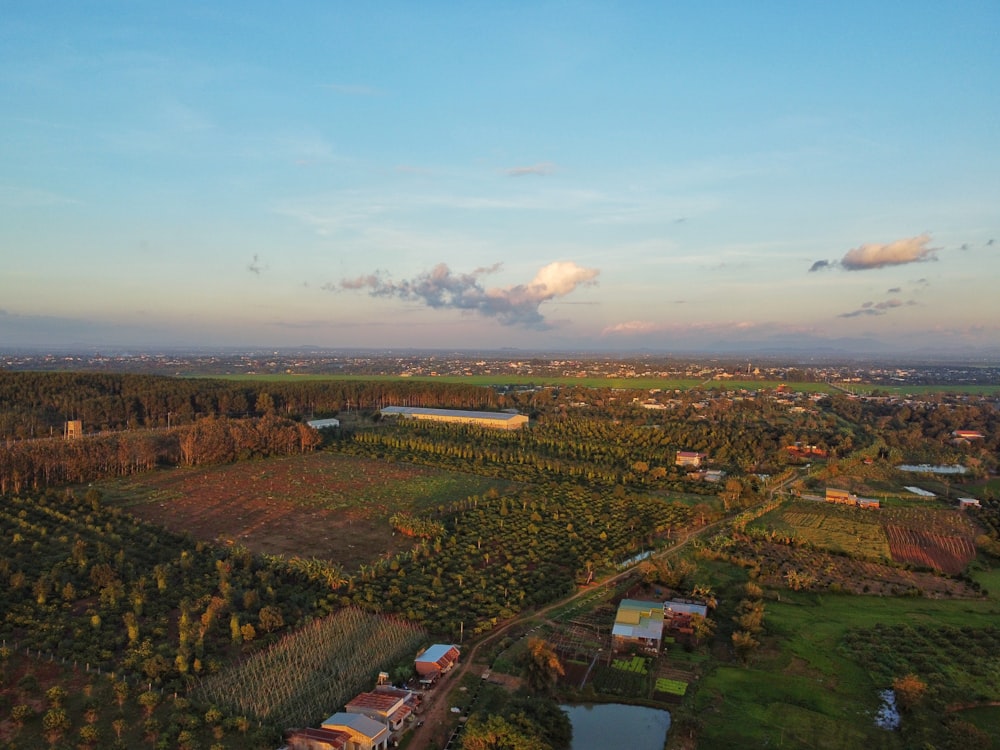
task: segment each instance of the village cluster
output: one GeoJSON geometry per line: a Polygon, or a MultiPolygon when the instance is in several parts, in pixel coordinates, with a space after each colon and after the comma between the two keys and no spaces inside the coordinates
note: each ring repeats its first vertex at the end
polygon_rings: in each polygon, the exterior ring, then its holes
{"type": "Polygon", "coordinates": [[[459,662],[460,650],[453,644],[434,644],[418,654],[414,662],[416,689],[401,688],[389,684],[389,674],[380,672],[378,683],[372,691],[360,693],[347,703],[342,711],[332,714],[317,728],[299,728],[288,732],[283,750],[380,750],[397,745],[399,740],[416,722],[424,692],[459,662]]]}

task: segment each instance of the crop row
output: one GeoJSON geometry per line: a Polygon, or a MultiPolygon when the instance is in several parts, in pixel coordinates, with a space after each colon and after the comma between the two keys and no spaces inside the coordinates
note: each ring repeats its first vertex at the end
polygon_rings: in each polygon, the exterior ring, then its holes
{"type": "Polygon", "coordinates": [[[686,694],[688,683],[680,681],[663,678],[657,678],[655,685],[655,691],[673,695],[682,696],[686,694]]]}
{"type": "Polygon", "coordinates": [[[635,656],[630,659],[617,659],[612,662],[612,667],[624,671],[644,675],[648,673],[647,666],[647,661],[644,657],[635,656]]]}
{"type": "Polygon", "coordinates": [[[230,669],[203,680],[194,693],[199,699],[224,707],[233,712],[253,715],[283,726],[300,726],[316,723],[344,703],[366,685],[373,684],[376,674],[417,649],[426,639],[425,631],[410,623],[349,608],[290,633],[269,648],[230,669]]]}

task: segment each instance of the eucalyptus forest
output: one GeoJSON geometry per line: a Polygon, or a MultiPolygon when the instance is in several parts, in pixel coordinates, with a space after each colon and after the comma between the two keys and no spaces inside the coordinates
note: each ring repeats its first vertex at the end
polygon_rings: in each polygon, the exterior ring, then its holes
{"type": "Polygon", "coordinates": [[[489,668],[522,682],[514,694],[487,686],[458,739],[466,747],[567,747],[566,731],[551,729],[554,700],[619,700],[668,706],[673,718],[668,747],[782,744],[786,747],[992,747],[1000,690],[995,616],[1000,609],[1000,412],[994,395],[926,393],[917,398],[854,395],[837,388],[719,386],[649,389],[556,384],[506,387],[401,379],[222,379],[110,373],[0,371],[0,748],[55,747],[271,748],[290,727],[314,726],[385,672],[400,684],[410,679],[416,650],[432,642],[482,644],[489,668]],[[657,660],[635,653],[614,661],[598,656],[619,599],[653,594],[707,603],[711,614],[657,660]],[[514,431],[381,417],[381,406],[402,405],[526,413],[530,426],[514,431]],[[834,717],[876,703],[883,689],[893,689],[902,719],[892,731],[834,717]],[[836,506],[820,501],[828,486],[881,500],[879,510],[836,506]],[[961,474],[903,473],[900,464],[962,466],[961,474]],[[695,470],[674,460],[679,451],[700,453],[707,465],[695,470]],[[548,611],[562,601],[589,601],[584,611],[548,611]],[[315,430],[308,420],[339,417],[340,427],[315,430]],[[83,423],[83,437],[65,436],[71,419],[83,423]],[[929,500],[907,491],[912,484],[931,491],[929,500]],[[528,647],[514,635],[541,631],[528,647]],[[232,491],[214,498],[212,481],[232,491]],[[958,511],[960,496],[979,502],[958,511]]]}

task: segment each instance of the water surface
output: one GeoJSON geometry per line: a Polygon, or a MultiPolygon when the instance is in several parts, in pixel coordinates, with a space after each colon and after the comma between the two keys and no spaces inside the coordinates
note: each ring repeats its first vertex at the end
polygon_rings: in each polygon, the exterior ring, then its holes
{"type": "Polygon", "coordinates": [[[617,748],[632,750],[662,750],[670,724],[670,713],[664,710],[620,704],[586,704],[582,705],[565,705],[560,707],[570,718],[573,730],[571,750],[607,750],[617,748]]]}

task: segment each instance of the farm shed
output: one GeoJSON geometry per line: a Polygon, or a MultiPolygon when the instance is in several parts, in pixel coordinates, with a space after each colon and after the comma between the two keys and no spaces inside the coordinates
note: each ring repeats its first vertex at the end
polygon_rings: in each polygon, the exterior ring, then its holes
{"type": "Polygon", "coordinates": [[[612,631],[612,648],[616,651],[624,651],[633,646],[658,652],[661,646],[664,623],[664,608],[662,603],[627,599],[623,599],[619,605],[612,631]]]}
{"type": "Polygon", "coordinates": [[[307,425],[315,429],[332,428],[339,428],[340,424],[340,420],[335,418],[327,418],[323,419],[308,420],[307,425]]]}
{"type": "Polygon", "coordinates": [[[436,677],[449,671],[458,661],[460,652],[457,646],[450,644],[436,644],[431,646],[417,656],[415,660],[415,669],[420,677],[436,677]]]}
{"type": "Polygon", "coordinates": [[[388,747],[389,731],[386,726],[364,715],[343,712],[339,712],[327,718],[322,724],[322,728],[344,733],[350,736],[344,750],[384,750],[388,747]]]}
{"type": "Polygon", "coordinates": [[[528,417],[520,414],[503,412],[489,412],[431,408],[394,406],[381,408],[380,414],[384,417],[397,417],[463,424],[469,424],[506,430],[517,430],[528,423],[528,417]]]}
{"type": "Polygon", "coordinates": [[[857,496],[847,490],[831,488],[827,488],[825,495],[826,502],[841,504],[856,505],[858,500],[857,496]]]}

